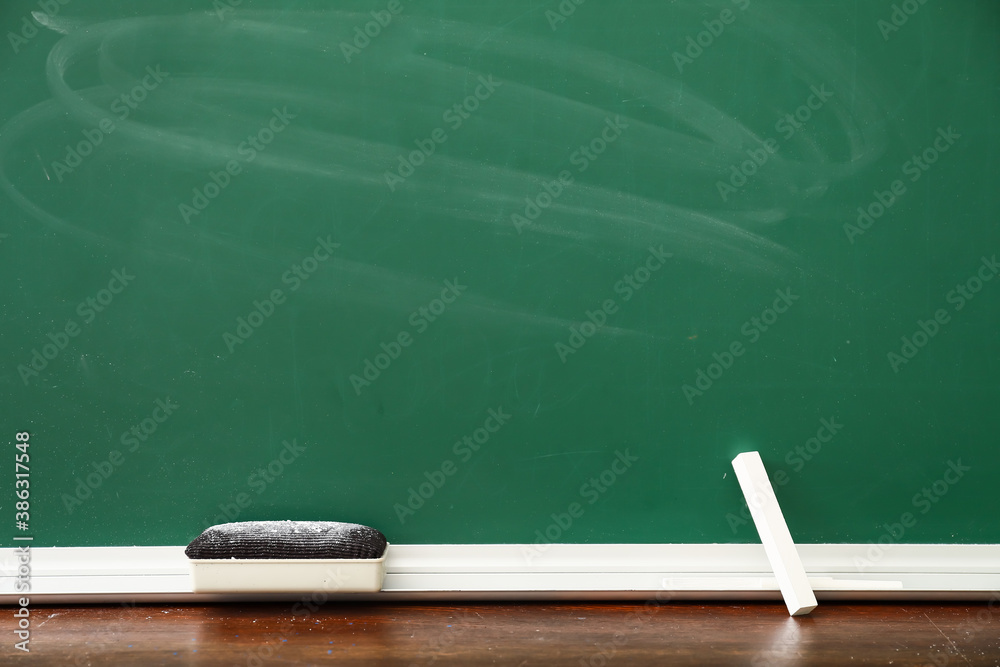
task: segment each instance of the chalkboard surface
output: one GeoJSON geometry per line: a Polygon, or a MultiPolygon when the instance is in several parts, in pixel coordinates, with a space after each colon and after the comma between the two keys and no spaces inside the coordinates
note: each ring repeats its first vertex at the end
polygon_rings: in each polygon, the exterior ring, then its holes
{"type": "Polygon", "coordinates": [[[0,507],[14,520],[16,432],[30,432],[28,526],[37,546],[186,544],[209,524],[232,520],[323,519],[369,523],[395,543],[654,542],[756,542],[730,462],[739,451],[760,450],[798,542],[1000,543],[995,484],[1000,457],[1000,282],[997,175],[1000,159],[1000,6],[992,2],[632,1],[458,2],[453,0],[96,2],[15,0],[0,11],[0,251],[4,469],[0,507]]]}

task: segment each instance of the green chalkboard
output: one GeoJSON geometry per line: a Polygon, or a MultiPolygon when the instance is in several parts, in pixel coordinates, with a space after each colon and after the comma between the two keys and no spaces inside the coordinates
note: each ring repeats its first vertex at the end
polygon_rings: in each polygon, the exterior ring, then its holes
{"type": "Polygon", "coordinates": [[[798,542],[870,542],[905,524],[905,542],[999,543],[994,481],[1000,461],[1000,284],[997,174],[1000,158],[1000,6],[991,2],[739,0],[676,1],[243,0],[125,1],[10,0],[0,10],[0,238],[3,460],[1,508],[14,520],[16,432],[30,432],[30,524],[36,546],[185,544],[211,522],[286,518],[348,520],[377,526],[395,543],[652,542],[756,542],[730,462],[741,451],[760,450],[798,542]]]}

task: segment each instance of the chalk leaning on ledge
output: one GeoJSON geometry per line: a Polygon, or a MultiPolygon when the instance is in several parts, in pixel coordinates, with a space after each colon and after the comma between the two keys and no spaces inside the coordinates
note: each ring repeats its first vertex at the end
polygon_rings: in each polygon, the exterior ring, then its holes
{"type": "Polygon", "coordinates": [[[185,551],[191,563],[192,583],[195,592],[229,593],[289,593],[325,591],[333,593],[367,593],[380,591],[385,575],[385,562],[388,544],[384,535],[376,529],[358,524],[326,521],[261,521],[222,524],[210,527],[189,544],[185,551]]]}
{"type": "Polygon", "coordinates": [[[812,587],[779,506],[759,452],[753,451],[739,454],[732,462],[738,480],[790,615],[797,616],[808,614],[818,606],[812,587]]]}

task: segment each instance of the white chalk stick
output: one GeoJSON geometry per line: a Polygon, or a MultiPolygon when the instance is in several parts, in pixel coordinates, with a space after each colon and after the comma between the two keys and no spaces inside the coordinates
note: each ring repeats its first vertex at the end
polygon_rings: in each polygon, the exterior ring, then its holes
{"type": "Polygon", "coordinates": [[[812,611],[818,604],[806,573],[779,506],[759,453],[755,451],[741,453],[732,462],[737,477],[789,613],[793,616],[804,615],[812,611]]]}

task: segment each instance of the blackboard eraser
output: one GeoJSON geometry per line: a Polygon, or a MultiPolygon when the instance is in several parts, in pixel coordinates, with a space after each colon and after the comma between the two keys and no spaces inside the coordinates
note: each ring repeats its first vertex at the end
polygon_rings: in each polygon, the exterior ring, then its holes
{"type": "Polygon", "coordinates": [[[382,533],[369,527],[351,523],[311,521],[261,521],[223,524],[208,528],[187,546],[185,552],[191,563],[192,588],[196,592],[227,593],[303,593],[324,591],[330,593],[368,593],[381,591],[384,578],[388,543],[382,533]]]}

